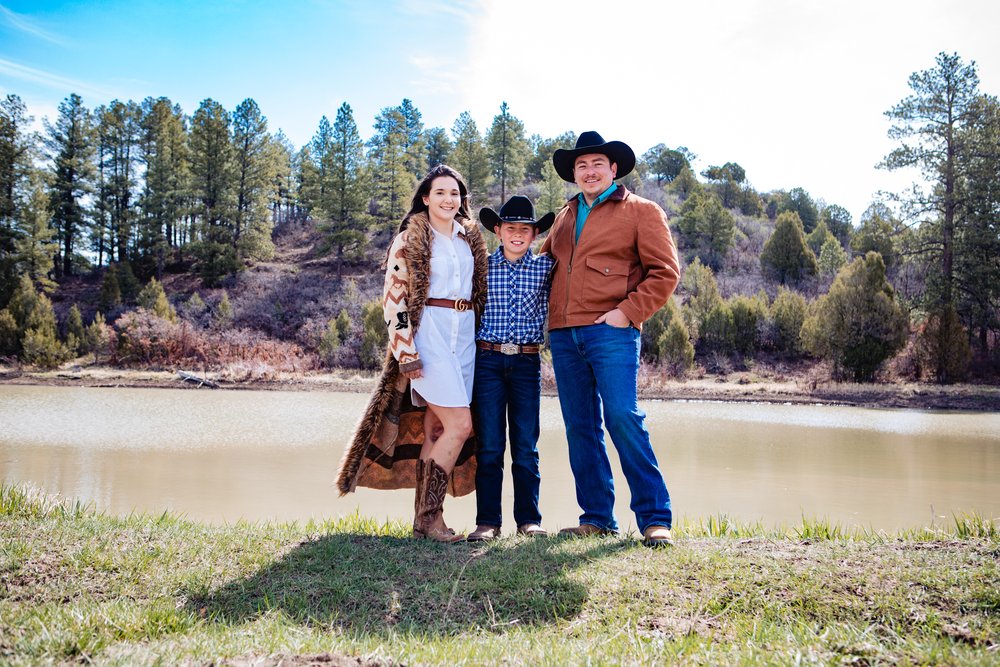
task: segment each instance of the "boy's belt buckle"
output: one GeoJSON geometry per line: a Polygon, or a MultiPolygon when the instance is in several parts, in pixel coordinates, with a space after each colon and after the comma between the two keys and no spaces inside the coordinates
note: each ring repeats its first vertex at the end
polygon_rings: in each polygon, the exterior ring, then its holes
{"type": "Polygon", "coordinates": [[[500,352],[506,355],[513,355],[518,354],[520,345],[512,343],[501,343],[500,346],[500,352]]]}

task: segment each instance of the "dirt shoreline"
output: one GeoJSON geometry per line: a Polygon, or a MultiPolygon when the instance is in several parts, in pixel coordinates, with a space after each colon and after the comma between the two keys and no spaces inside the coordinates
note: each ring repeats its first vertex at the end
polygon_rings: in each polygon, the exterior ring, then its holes
{"type": "MultiPolygon", "coordinates": [[[[749,374],[734,373],[726,376],[707,376],[695,379],[677,380],[643,377],[640,383],[640,398],[647,400],[669,400],[843,405],[860,407],[991,412],[1000,411],[1000,386],[979,384],[938,385],[922,383],[872,383],[866,384],[823,382],[806,379],[788,379],[758,378],[749,374]]],[[[0,384],[55,386],[211,389],[193,380],[183,380],[177,372],[121,369],[108,367],[73,367],[50,371],[31,371],[0,365],[0,384]]],[[[236,390],[321,391],[371,392],[375,384],[375,375],[349,370],[292,374],[271,379],[234,381],[209,373],[190,372],[196,377],[210,381],[221,389],[236,390]]],[[[555,395],[554,388],[545,388],[542,394],[555,395]]]]}

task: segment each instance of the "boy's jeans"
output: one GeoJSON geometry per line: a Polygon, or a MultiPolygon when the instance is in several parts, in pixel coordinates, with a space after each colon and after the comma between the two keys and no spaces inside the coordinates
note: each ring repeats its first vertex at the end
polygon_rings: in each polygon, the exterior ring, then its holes
{"type": "Polygon", "coordinates": [[[496,351],[477,349],[473,395],[474,428],[479,441],[476,478],[477,524],[501,527],[502,523],[501,498],[505,451],[509,424],[514,496],[514,519],[517,525],[542,522],[538,506],[540,481],[538,451],[540,396],[541,387],[540,358],[538,354],[521,354],[507,355],[496,351]]]}
{"type": "Polygon", "coordinates": [[[619,455],[623,471],[631,492],[631,509],[635,513],[640,533],[653,524],[671,528],[672,515],[670,498],[656,459],[644,421],[645,415],[637,405],[637,379],[639,360],[640,332],[633,327],[619,328],[601,324],[550,330],[550,344],[561,409],[566,428],[571,468],[575,479],[577,499],[582,512],[579,522],[610,530],[618,530],[614,512],[614,484],[602,427],[602,402],[604,421],[619,455]]]}

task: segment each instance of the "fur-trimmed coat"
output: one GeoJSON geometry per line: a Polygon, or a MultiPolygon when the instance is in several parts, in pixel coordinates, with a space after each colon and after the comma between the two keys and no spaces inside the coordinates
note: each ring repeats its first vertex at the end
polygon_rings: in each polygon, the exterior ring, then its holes
{"type": "MultiPolygon", "coordinates": [[[[423,422],[426,408],[412,406],[409,381],[400,371],[422,367],[413,341],[424,309],[430,282],[430,256],[433,232],[427,214],[421,213],[410,217],[408,226],[394,238],[388,254],[383,295],[383,313],[389,336],[389,342],[381,376],[339,466],[337,484],[341,495],[354,491],[359,486],[382,489],[415,488],[416,464],[424,439],[423,422]]],[[[485,241],[477,224],[472,221],[461,221],[466,233],[460,236],[469,243],[474,261],[472,300],[477,320],[482,314],[486,300],[488,257],[485,241]]],[[[462,449],[450,478],[448,491],[455,496],[465,495],[475,490],[475,438],[469,437],[462,449]]]]}

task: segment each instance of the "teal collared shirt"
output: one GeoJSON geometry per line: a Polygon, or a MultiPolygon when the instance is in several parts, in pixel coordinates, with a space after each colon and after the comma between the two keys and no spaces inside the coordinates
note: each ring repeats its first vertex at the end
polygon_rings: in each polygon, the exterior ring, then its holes
{"type": "Polygon", "coordinates": [[[587,205],[586,200],[582,192],[578,194],[579,205],[578,205],[575,228],[575,241],[578,241],[587,218],[590,212],[599,205],[606,201],[617,188],[618,184],[613,182],[611,186],[596,198],[592,206],[587,205]]]}

